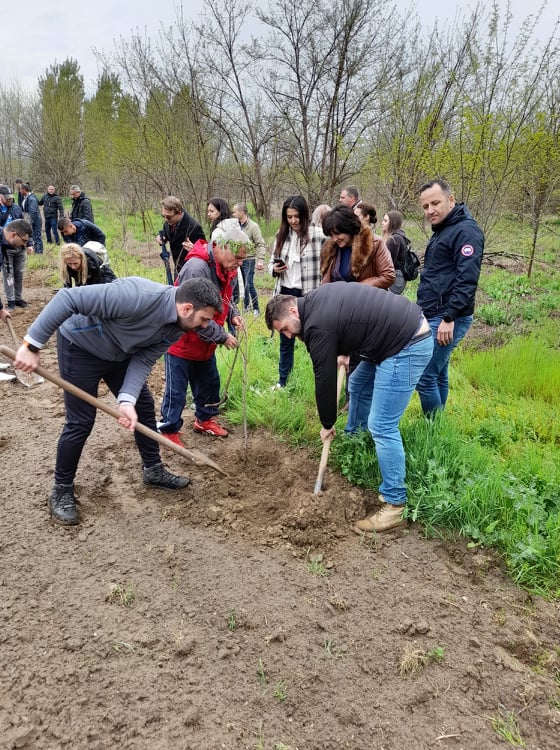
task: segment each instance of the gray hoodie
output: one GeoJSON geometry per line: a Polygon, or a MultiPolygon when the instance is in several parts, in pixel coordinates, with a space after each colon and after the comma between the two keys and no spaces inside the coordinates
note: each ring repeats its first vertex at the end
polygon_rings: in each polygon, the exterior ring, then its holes
{"type": "Polygon", "coordinates": [[[24,339],[41,349],[58,328],[60,334],[80,348],[103,360],[120,362],[130,359],[127,372],[118,400],[135,403],[140,391],[157,359],[185,333],[177,326],[177,313],[175,302],[177,288],[161,284],[139,277],[127,277],[108,284],[61,289],[43,310],[31,325],[24,339]]]}

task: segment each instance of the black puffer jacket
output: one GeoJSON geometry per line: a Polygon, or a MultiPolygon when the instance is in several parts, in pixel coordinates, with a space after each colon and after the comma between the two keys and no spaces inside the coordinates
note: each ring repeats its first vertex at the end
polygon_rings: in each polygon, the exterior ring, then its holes
{"type": "Polygon", "coordinates": [[[62,218],[64,215],[64,208],[60,196],[55,193],[50,195],[47,191],[39,201],[39,205],[43,206],[43,210],[44,218],[62,218]]]}
{"type": "Polygon", "coordinates": [[[94,218],[92,206],[90,199],[82,192],[77,198],[72,199],[72,205],[70,217],[72,221],[75,219],[85,219],[94,224],[94,218]]]}
{"type": "Polygon", "coordinates": [[[302,326],[301,335],[312,359],[315,378],[316,403],[322,425],[328,429],[336,422],[337,414],[336,398],[337,376],[337,356],[357,352],[378,363],[394,355],[407,345],[418,329],[422,318],[421,309],[407,298],[392,294],[386,290],[354,282],[336,282],[322,285],[296,301],[302,326]]]}
{"type": "Polygon", "coordinates": [[[442,222],[433,228],[433,234],[428,243],[425,255],[423,268],[417,293],[417,301],[427,318],[442,316],[451,316],[453,320],[473,313],[484,248],[484,234],[464,204],[460,203],[456,205],[442,222]]]}

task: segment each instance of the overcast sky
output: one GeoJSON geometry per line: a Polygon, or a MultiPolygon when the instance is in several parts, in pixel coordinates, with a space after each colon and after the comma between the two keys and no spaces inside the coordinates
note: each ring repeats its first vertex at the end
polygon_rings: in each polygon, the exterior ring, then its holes
{"type": "MultiPolygon", "coordinates": [[[[16,82],[27,88],[34,88],[38,78],[51,65],[71,57],[78,60],[88,94],[94,93],[99,67],[92,48],[110,53],[119,37],[129,38],[133,30],[147,31],[149,37],[156,37],[162,24],[167,27],[175,20],[180,0],[27,0],[21,8],[11,3],[12,10],[17,10],[15,16],[9,13],[11,33],[4,32],[0,46],[0,83],[7,85],[16,82]],[[14,30],[23,23],[26,31],[24,36],[14,30]]],[[[458,9],[466,10],[475,6],[475,1],[459,2],[455,0],[395,0],[395,4],[403,13],[412,6],[416,9],[425,27],[432,27],[436,18],[454,20],[458,9]]],[[[559,16],[557,0],[549,0],[540,27],[540,36],[544,39],[550,34],[559,16]]],[[[515,21],[519,23],[540,5],[539,1],[528,3],[524,0],[510,0],[515,21]]],[[[202,0],[183,0],[185,17],[197,18],[203,6],[202,0]]],[[[268,0],[257,0],[262,6],[268,5],[268,0]]],[[[504,8],[507,0],[498,0],[504,8]]]]}

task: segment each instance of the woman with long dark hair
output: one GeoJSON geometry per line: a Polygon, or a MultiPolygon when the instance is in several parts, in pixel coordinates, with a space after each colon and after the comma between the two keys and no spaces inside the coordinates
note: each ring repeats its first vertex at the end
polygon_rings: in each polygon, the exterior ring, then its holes
{"type": "Polygon", "coordinates": [[[402,227],[404,215],[398,210],[390,210],[382,217],[381,226],[384,240],[391,255],[395,269],[396,277],[395,283],[390,287],[390,291],[396,294],[401,294],[404,290],[406,286],[406,281],[403,274],[403,271],[408,243],[402,227]]]}
{"type": "MultiPolygon", "coordinates": [[[[302,195],[288,197],[282,207],[280,227],[275,239],[268,271],[276,278],[274,294],[288,294],[299,298],[318,286],[321,280],[320,269],[321,246],[324,239],[322,229],[311,224],[308,203],[302,195]]],[[[285,387],[289,374],[293,368],[295,339],[286,337],[280,332],[280,346],[279,379],[274,389],[285,387]]]]}
{"type": "Polygon", "coordinates": [[[210,232],[213,233],[214,231],[223,220],[231,218],[231,212],[227,201],[221,198],[213,198],[208,201],[207,208],[207,217],[210,222],[210,232]]]}

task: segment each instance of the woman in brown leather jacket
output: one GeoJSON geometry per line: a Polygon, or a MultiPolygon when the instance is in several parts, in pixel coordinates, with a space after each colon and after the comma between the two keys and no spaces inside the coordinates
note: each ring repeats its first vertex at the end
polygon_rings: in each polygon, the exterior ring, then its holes
{"type": "Polygon", "coordinates": [[[321,266],[322,284],[337,281],[356,281],[387,290],[395,282],[395,272],[389,251],[381,237],[374,235],[368,227],[364,227],[353,211],[345,206],[337,206],[323,218],[323,232],[328,238],[323,245],[321,252],[321,266]]]}

